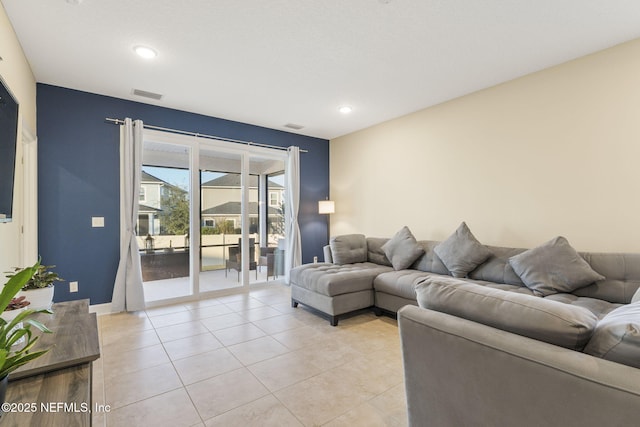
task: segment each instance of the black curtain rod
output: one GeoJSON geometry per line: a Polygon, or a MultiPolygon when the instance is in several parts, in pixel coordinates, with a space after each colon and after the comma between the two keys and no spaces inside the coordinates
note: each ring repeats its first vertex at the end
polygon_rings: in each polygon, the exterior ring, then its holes
{"type": "MultiPolygon", "coordinates": [[[[272,145],[257,143],[250,141],[237,140],[221,137],[193,132],[174,129],[145,124],[144,123],[144,128],[168,132],[178,134],[217,140],[253,146],[282,150],[287,150],[287,147],[276,146],[272,145]]],[[[121,125],[125,124],[123,119],[105,118],[106,121],[112,124],[121,125]]],[[[307,153],[308,150],[299,149],[301,153],[307,153]]]]}

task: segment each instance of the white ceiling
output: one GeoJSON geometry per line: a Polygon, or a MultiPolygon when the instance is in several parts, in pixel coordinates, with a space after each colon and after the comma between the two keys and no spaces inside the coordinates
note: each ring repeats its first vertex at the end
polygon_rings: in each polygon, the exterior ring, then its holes
{"type": "Polygon", "coordinates": [[[640,0],[134,0],[85,0],[78,6],[63,0],[1,0],[15,29],[38,82],[123,98],[283,130],[288,122],[305,127],[297,133],[330,139],[627,41],[640,37],[640,0]],[[134,55],[133,46],[143,44],[156,49],[159,57],[146,61],[134,55]],[[134,88],[164,95],[159,102],[131,94],[134,88]],[[341,115],[336,109],[346,103],[354,108],[350,115],[341,115]]]}

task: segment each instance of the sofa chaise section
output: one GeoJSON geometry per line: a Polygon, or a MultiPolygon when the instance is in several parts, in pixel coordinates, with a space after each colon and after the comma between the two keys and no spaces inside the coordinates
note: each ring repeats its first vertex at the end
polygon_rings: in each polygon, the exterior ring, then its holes
{"type": "Polygon", "coordinates": [[[292,269],[290,281],[292,306],[295,307],[301,303],[322,313],[328,317],[332,326],[336,326],[338,322],[338,316],[361,309],[372,307],[374,303],[373,280],[380,274],[391,270],[391,268],[368,262],[342,265],[324,263],[316,264],[308,264],[292,269]]]}

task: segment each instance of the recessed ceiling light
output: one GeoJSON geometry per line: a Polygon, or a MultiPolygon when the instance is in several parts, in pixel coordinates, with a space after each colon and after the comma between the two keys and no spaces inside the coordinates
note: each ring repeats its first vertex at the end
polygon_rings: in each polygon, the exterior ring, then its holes
{"type": "Polygon", "coordinates": [[[339,107],[338,111],[343,114],[348,114],[352,112],[353,110],[354,109],[350,106],[346,105],[339,107]]]}
{"type": "Polygon", "coordinates": [[[134,46],[134,51],[141,57],[147,59],[151,59],[156,57],[158,53],[154,50],[148,47],[144,46],[136,46],[135,48],[134,46]]]}
{"type": "Polygon", "coordinates": [[[67,2],[68,3],[74,5],[79,5],[85,0],[66,0],[67,2]]]}

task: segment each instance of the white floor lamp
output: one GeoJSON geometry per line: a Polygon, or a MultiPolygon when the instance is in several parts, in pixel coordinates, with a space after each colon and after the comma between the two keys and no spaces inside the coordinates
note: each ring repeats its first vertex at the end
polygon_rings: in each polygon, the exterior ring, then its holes
{"type": "Polygon", "coordinates": [[[330,214],[335,213],[335,202],[330,200],[322,200],[318,202],[318,210],[319,214],[327,215],[327,243],[329,243],[330,235],[330,214]]]}

